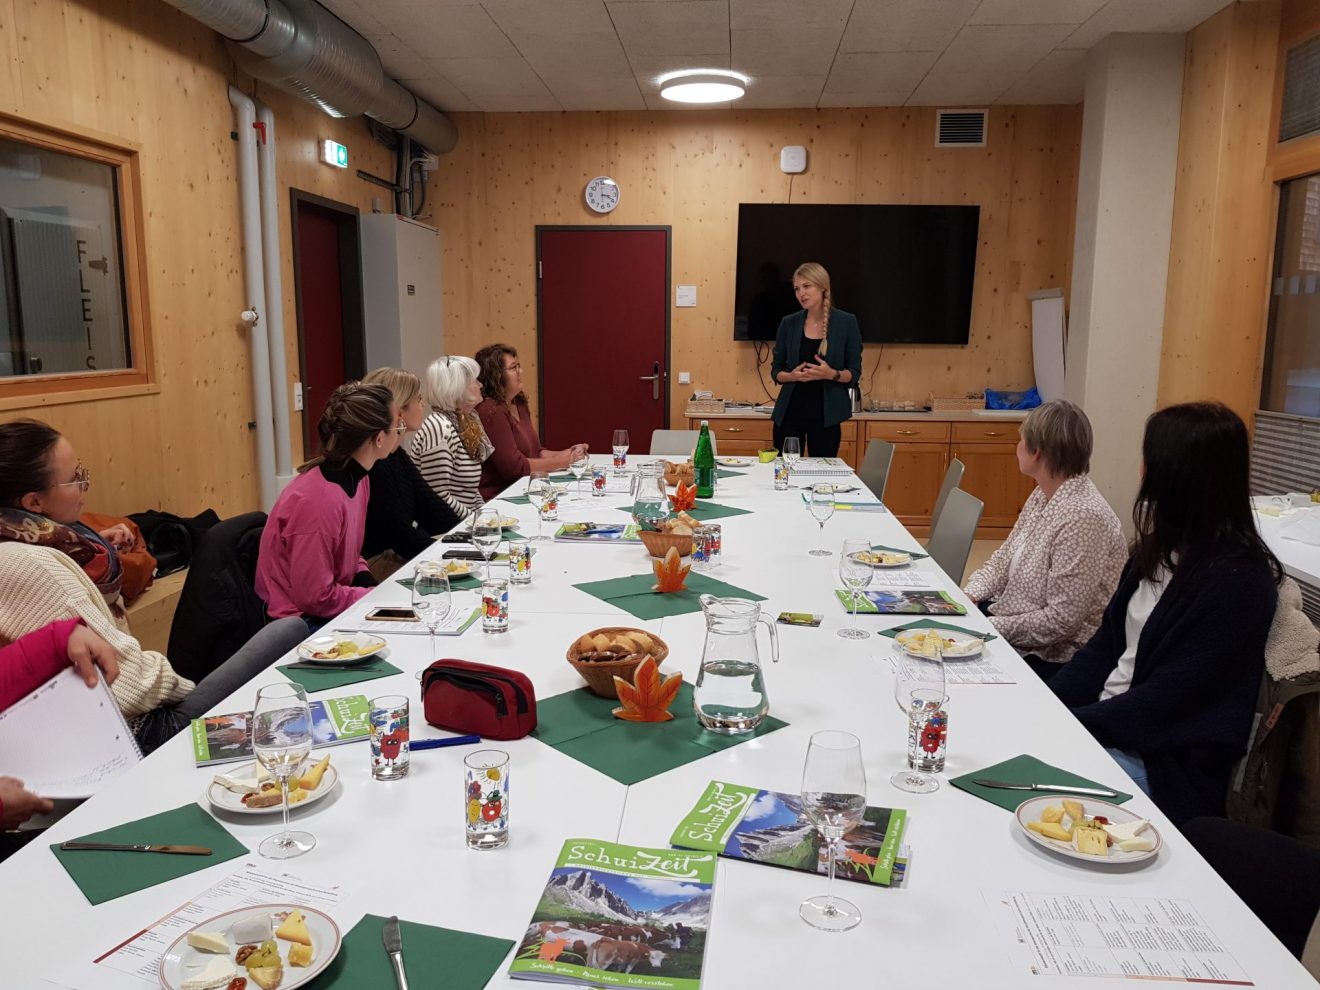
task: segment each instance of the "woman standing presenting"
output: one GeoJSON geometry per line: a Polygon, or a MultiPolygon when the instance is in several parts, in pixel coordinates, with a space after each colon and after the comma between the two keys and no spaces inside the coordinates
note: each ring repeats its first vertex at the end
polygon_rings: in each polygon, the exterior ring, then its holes
{"type": "Polygon", "coordinates": [[[861,336],[856,316],[832,307],[829,275],[821,265],[807,262],[796,269],[793,278],[794,291],[802,312],[785,317],[779,325],[773,354],[772,378],[782,386],[773,411],[775,448],[781,448],[784,437],[799,437],[803,456],[822,457],[837,456],[840,443],[840,424],[850,418],[852,409],[849,386],[861,377],[861,336]]]}

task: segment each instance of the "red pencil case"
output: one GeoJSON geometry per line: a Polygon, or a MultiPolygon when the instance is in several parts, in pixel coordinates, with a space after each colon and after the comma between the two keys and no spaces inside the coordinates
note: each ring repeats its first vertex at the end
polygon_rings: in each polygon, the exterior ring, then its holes
{"type": "Polygon", "coordinates": [[[511,740],[524,737],[536,728],[537,721],[535,692],[530,681],[522,672],[485,664],[457,659],[439,659],[432,663],[423,674],[421,687],[425,720],[433,726],[495,740],[511,740]]]}

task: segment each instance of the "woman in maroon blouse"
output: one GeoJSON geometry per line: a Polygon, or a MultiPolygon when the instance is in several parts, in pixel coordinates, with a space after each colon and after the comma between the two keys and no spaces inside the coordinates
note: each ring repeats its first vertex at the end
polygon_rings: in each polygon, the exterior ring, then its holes
{"type": "Polygon", "coordinates": [[[482,498],[488,500],[498,495],[517,479],[536,471],[551,471],[567,469],[577,453],[588,450],[585,442],[564,450],[544,450],[532,420],[528,402],[522,386],[522,368],[515,349],[505,344],[492,344],[478,351],[475,358],[480,368],[479,378],[484,399],[475,409],[495,451],[483,463],[479,488],[482,498]]]}

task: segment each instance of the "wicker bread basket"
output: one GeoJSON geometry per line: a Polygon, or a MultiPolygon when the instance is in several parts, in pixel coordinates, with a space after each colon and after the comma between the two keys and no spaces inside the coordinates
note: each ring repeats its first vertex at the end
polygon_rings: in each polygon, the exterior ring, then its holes
{"type": "MultiPolygon", "coordinates": [[[[613,679],[616,675],[631,682],[637,669],[648,654],[644,653],[628,654],[617,660],[609,661],[580,660],[576,639],[567,651],[566,658],[570,665],[583,677],[591,691],[601,697],[618,699],[613,679]]],[[[600,634],[612,638],[615,633],[645,633],[651,640],[654,648],[649,652],[659,666],[667,657],[669,652],[667,644],[657,636],[644,630],[628,627],[603,627],[589,631],[586,635],[594,636],[600,634]]]]}
{"type": "Polygon", "coordinates": [[[692,551],[693,539],[691,535],[680,535],[642,530],[637,534],[651,557],[664,558],[671,547],[676,548],[681,558],[690,555],[692,551]]]}
{"type": "Polygon", "coordinates": [[[664,480],[668,486],[676,486],[680,481],[686,484],[693,484],[695,476],[693,465],[689,462],[672,462],[666,461],[664,469],[664,480]]]}

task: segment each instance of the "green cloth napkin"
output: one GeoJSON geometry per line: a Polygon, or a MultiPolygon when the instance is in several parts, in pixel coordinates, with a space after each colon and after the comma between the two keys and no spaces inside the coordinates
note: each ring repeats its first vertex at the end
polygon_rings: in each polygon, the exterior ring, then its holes
{"type": "Polygon", "coordinates": [[[179,855],[108,851],[63,851],[55,843],[49,847],[90,903],[94,905],[208,868],[222,862],[250,854],[249,850],[197,804],[191,803],[178,808],[76,838],[81,841],[127,844],[180,844],[205,846],[214,850],[210,856],[179,855]]]}
{"type": "Polygon", "coordinates": [[[905,631],[920,629],[942,629],[961,633],[979,638],[984,642],[989,642],[998,638],[993,634],[964,628],[960,626],[931,619],[922,619],[903,624],[887,630],[881,630],[878,634],[892,638],[905,631]]]}
{"type": "MultiPolygon", "coordinates": [[[[485,563],[478,561],[473,561],[474,569],[470,573],[455,577],[451,576],[449,581],[451,590],[462,590],[470,588],[478,588],[481,583],[481,576],[484,572],[485,563]]],[[[414,584],[414,578],[400,578],[395,581],[410,591],[414,584]]],[[[497,555],[491,559],[497,561],[501,555],[497,555]]],[[[507,553],[503,558],[507,561],[507,553]]]]}
{"type": "MultiPolygon", "coordinates": [[[[686,510],[688,514],[699,521],[713,521],[721,518],[749,514],[751,510],[733,507],[710,502],[702,502],[698,501],[693,508],[686,510]]],[[[632,506],[618,508],[620,512],[632,513],[632,506]]]]}
{"type": "Polygon", "coordinates": [[[694,714],[692,686],[684,681],[670,709],[675,719],[660,723],[635,723],[614,718],[612,710],[620,705],[616,699],[601,698],[585,687],[537,702],[538,725],[531,735],[553,748],[628,786],[783,727],[788,723],[769,715],[753,734],[729,736],[704,731],[694,714]]]}
{"type": "MultiPolygon", "coordinates": [[[[1014,811],[1024,801],[1033,797],[1048,796],[1050,792],[1015,790],[985,787],[972,782],[973,778],[988,779],[1017,784],[1055,784],[1118,790],[1109,785],[1091,780],[1065,771],[1024,754],[1003,762],[950,780],[952,785],[1009,811],[1014,811]]],[[[1105,799],[1117,804],[1125,803],[1132,798],[1131,794],[1119,792],[1119,797],[1112,799],[1105,799]]],[[[1085,801],[1085,796],[1058,794],[1059,799],[1070,798],[1085,801]]]]}
{"type": "MultiPolygon", "coordinates": [[[[443,987],[447,990],[482,990],[502,964],[514,941],[399,920],[404,966],[410,987],[443,987]]],[[[384,950],[381,934],[386,918],[368,914],[343,937],[339,952],[329,966],[308,985],[310,990],[387,990],[395,986],[394,971],[389,957],[384,950]]]]}
{"type": "Polygon", "coordinates": [[[717,478],[721,479],[726,478],[742,476],[746,472],[717,467],[717,478]]]}
{"type": "Polygon", "coordinates": [[[371,662],[355,667],[326,667],[308,668],[300,667],[290,670],[288,664],[276,668],[292,681],[302,685],[308,694],[381,678],[401,673],[401,669],[379,658],[371,662]]]}
{"type": "Polygon", "coordinates": [[[516,495],[514,496],[501,496],[498,500],[520,505],[530,505],[530,498],[526,495],[516,495]]]}
{"type": "Polygon", "coordinates": [[[872,545],[871,549],[874,551],[881,551],[897,553],[906,553],[910,555],[913,560],[927,559],[929,555],[911,550],[883,545],[872,545]]]}
{"type": "Polygon", "coordinates": [[[722,597],[737,597],[762,602],[766,597],[692,571],[686,577],[686,590],[661,594],[651,590],[656,581],[653,573],[577,584],[573,587],[615,606],[643,620],[679,615],[701,611],[700,594],[710,594],[722,597]]]}

